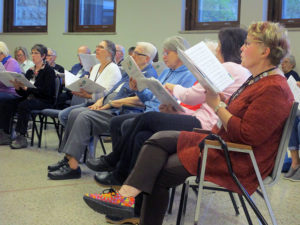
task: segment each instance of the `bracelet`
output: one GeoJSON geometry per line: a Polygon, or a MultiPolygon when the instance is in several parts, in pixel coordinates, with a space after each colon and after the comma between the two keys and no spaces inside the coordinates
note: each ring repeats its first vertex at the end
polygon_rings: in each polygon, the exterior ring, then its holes
{"type": "Polygon", "coordinates": [[[214,109],[214,110],[217,115],[217,111],[218,112],[220,108],[226,108],[227,107],[226,103],[225,103],[221,101],[220,102],[214,109]]]}

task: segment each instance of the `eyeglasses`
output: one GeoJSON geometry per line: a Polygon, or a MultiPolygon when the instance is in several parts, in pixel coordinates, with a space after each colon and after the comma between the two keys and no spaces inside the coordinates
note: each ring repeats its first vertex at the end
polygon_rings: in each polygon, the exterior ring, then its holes
{"type": "Polygon", "coordinates": [[[132,53],[138,56],[148,56],[142,53],[140,53],[136,51],[135,51],[132,53]]]}
{"type": "Polygon", "coordinates": [[[41,53],[37,52],[32,52],[29,54],[33,55],[37,55],[41,53]]]}
{"type": "Polygon", "coordinates": [[[171,52],[169,51],[163,51],[162,55],[163,53],[163,56],[169,56],[167,55],[171,52]]]}
{"type": "Polygon", "coordinates": [[[96,48],[103,49],[107,49],[107,48],[101,45],[96,45],[96,48]]]}
{"type": "Polygon", "coordinates": [[[246,39],[244,42],[244,45],[248,47],[249,45],[250,47],[251,43],[264,43],[262,41],[258,40],[254,40],[250,41],[246,39]]]}

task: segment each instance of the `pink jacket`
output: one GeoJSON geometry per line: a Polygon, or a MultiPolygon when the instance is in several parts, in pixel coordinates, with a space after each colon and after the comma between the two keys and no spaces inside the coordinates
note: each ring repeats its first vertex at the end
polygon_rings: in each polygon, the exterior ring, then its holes
{"type": "MultiPolygon", "coordinates": [[[[217,123],[218,118],[213,109],[210,108],[205,101],[206,101],[205,89],[198,83],[190,88],[185,88],[179,85],[176,85],[173,91],[173,95],[182,102],[189,105],[203,104],[198,110],[194,111],[185,108],[185,114],[195,116],[201,122],[202,128],[207,130],[211,130],[213,126],[217,123]]],[[[247,69],[238,64],[231,62],[227,62],[222,64],[225,68],[232,76],[236,81],[222,92],[227,99],[242,85],[251,74],[247,69]]]]}

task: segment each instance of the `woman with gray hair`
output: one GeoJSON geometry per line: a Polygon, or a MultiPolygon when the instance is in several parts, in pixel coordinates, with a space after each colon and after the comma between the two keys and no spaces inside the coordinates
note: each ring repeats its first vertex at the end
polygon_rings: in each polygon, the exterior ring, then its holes
{"type": "Polygon", "coordinates": [[[27,49],[25,47],[21,46],[17,47],[16,46],[14,53],[14,57],[18,62],[20,66],[22,71],[24,74],[26,73],[28,69],[32,68],[34,65],[34,63],[29,59],[29,55],[27,49]]]}

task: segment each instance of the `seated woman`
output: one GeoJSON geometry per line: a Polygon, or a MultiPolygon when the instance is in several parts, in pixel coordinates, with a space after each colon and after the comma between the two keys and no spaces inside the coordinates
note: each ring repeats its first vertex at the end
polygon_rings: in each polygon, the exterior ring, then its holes
{"type": "MultiPolygon", "coordinates": [[[[96,160],[88,160],[87,165],[89,168],[100,171],[106,171],[114,167],[113,171],[108,173],[106,172],[98,173],[94,176],[97,182],[104,185],[121,185],[127,177],[135,164],[138,155],[144,142],[155,133],[164,130],[192,131],[194,127],[210,130],[216,124],[218,117],[205,101],[206,96],[205,90],[199,83],[190,88],[186,88],[178,85],[168,83],[164,86],[182,102],[192,105],[202,104],[200,108],[195,111],[190,110],[185,108],[185,113],[181,113],[173,110],[171,106],[161,105],[160,112],[149,112],[141,115],[134,120],[129,130],[123,134],[117,132],[121,126],[116,119],[112,119],[111,124],[113,147],[113,152],[96,160]],[[119,139],[121,139],[118,145],[114,143],[119,139]]],[[[229,98],[247,79],[251,75],[249,71],[240,65],[241,61],[241,48],[247,36],[247,32],[239,28],[224,28],[219,33],[219,43],[216,49],[216,55],[225,68],[234,78],[236,81],[222,92],[225,99],[229,98]]],[[[136,202],[135,211],[135,217],[139,216],[139,197],[136,202]]]]}
{"type": "MultiPolygon", "coordinates": [[[[250,25],[245,43],[241,49],[242,65],[250,70],[252,75],[230,98],[227,102],[227,106],[221,100],[221,96],[207,90],[206,101],[218,116],[221,122],[220,128],[214,125],[213,132],[221,136],[224,140],[253,146],[252,147],[263,179],[270,174],[273,168],[284,124],[289,114],[294,98],[283,74],[278,67],[282,58],[289,52],[289,46],[286,30],[277,23],[265,22],[258,22],[250,25]]],[[[145,193],[142,209],[140,225],[153,224],[158,225],[163,223],[163,219],[168,205],[169,188],[182,184],[187,177],[197,174],[198,159],[200,154],[198,145],[207,135],[191,132],[163,131],[157,133],[145,142],[134,168],[118,193],[88,194],[83,197],[86,203],[98,212],[115,216],[124,214],[134,203],[134,197],[141,193],[145,193]]],[[[224,154],[220,150],[210,149],[208,154],[205,179],[222,186],[233,191],[240,192],[227,170],[224,154]]],[[[248,192],[251,195],[259,186],[249,157],[240,153],[230,153],[235,173],[248,192]]]]}
{"type": "Polygon", "coordinates": [[[43,45],[37,44],[32,47],[31,51],[32,59],[35,65],[34,68],[28,70],[25,75],[27,79],[31,81],[36,88],[32,88],[26,87],[23,83],[16,81],[12,81],[16,92],[21,98],[8,100],[1,103],[0,112],[1,117],[0,124],[0,129],[3,130],[0,141],[1,144],[11,144],[11,148],[16,149],[27,147],[27,140],[25,136],[30,115],[30,110],[40,110],[46,108],[50,108],[54,102],[55,92],[55,80],[56,76],[54,70],[44,61],[47,54],[47,48],[43,45]],[[17,138],[11,143],[10,135],[8,134],[10,122],[16,110],[17,114],[17,122],[15,131],[17,132],[17,138]]]}
{"type": "Polygon", "coordinates": [[[73,109],[81,107],[85,107],[93,104],[99,99],[105,95],[105,91],[107,93],[122,77],[118,66],[114,61],[116,50],[115,44],[111,41],[105,40],[99,43],[96,47],[96,56],[100,63],[95,65],[92,69],[88,78],[100,85],[106,89],[104,92],[100,93],[90,93],[82,89],[80,92],[72,92],[73,95],[83,98],[85,101],[84,103],[68,107],[60,112],[58,116],[59,120],[63,126],[66,126],[68,119],[69,114],[73,109]]]}
{"type": "Polygon", "coordinates": [[[300,140],[300,118],[298,115],[295,120],[290,139],[288,148],[289,148],[291,155],[292,162],[289,171],[283,177],[292,181],[300,181],[300,160],[299,156],[300,140]]]}

